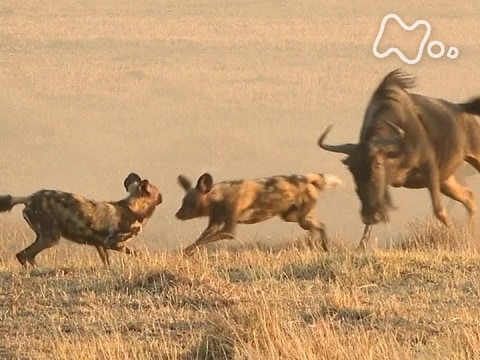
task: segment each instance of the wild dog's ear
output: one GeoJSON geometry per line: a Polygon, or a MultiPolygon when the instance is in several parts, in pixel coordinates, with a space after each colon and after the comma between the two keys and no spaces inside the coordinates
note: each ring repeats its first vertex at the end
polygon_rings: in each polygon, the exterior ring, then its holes
{"type": "Polygon", "coordinates": [[[140,183],[141,181],[141,179],[139,175],[135,173],[131,172],[125,179],[124,182],[124,186],[127,192],[129,192],[129,190],[130,186],[134,183],[140,183]]]}
{"type": "Polygon", "coordinates": [[[149,189],[150,185],[148,180],[145,179],[141,181],[138,187],[142,194],[149,194],[149,189]]]}
{"type": "Polygon", "coordinates": [[[191,182],[188,178],[183,175],[179,175],[177,178],[177,180],[180,186],[187,192],[192,188],[192,186],[191,182]]]}
{"type": "Polygon", "coordinates": [[[196,186],[196,190],[197,190],[203,193],[208,193],[211,189],[213,185],[213,180],[212,176],[208,173],[204,173],[204,174],[200,176],[197,182],[196,186]]]}

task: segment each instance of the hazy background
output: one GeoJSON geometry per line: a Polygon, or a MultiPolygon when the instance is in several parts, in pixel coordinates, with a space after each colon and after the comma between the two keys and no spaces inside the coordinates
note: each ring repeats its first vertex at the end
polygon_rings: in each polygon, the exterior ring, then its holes
{"type": "MultiPolygon", "coordinates": [[[[164,201],[136,243],[155,249],[175,248],[192,242],[206,224],[206,219],[181,222],[173,217],[184,193],[176,183],[177,174],[183,173],[195,180],[206,170],[217,180],[312,172],[334,173],[346,181],[346,188],[322,193],[317,209],[330,235],[357,243],[363,227],[359,215],[359,202],[354,192],[351,176],[340,161],[343,155],[325,152],[316,146],[317,138],[328,124],[335,124],[328,141],[333,143],[357,140],[365,108],[372,92],[386,73],[400,66],[418,76],[418,93],[460,102],[480,93],[479,45],[480,25],[477,1],[404,1],[400,2],[350,1],[138,1],[27,2],[3,0],[0,4],[0,193],[25,195],[43,188],[51,188],[74,192],[99,200],[115,200],[125,196],[122,181],[133,170],[157,185],[164,196],[164,201]],[[430,40],[441,40],[447,46],[456,45],[461,53],[457,59],[432,59],[426,53],[418,65],[407,66],[394,55],[380,61],[372,55],[372,46],[382,19],[389,12],[396,12],[408,25],[419,19],[427,19],[433,25],[430,40]]],[[[379,243],[394,238],[407,222],[432,213],[427,190],[394,190],[394,200],[400,210],[392,214],[392,224],[375,228],[379,243]]],[[[256,225],[239,227],[238,239],[273,241],[303,233],[298,226],[275,220],[256,225]]],[[[392,21],[379,48],[383,50],[393,42],[413,58],[422,34],[402,32],[392,21]]],[[[22,221],[21,207],[0,218],[3,241],[15,231],[25,232],[25,242],[31,242],[33,235],[22,221]]],[[[477,178],[468,181],[478,195],[477,178]]],[[[463,209],[457,205],[453,212],[463,217],[463,209]]]]}

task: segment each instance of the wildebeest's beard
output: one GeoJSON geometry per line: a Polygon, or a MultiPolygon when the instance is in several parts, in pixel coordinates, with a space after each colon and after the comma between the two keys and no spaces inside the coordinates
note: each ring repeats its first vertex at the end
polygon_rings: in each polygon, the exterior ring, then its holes
{"type": "Polygon", "coordinates": [[[376,224],[380,222],[389,222],[388,211],[394,207],[392,203],[391,196],[388,187],[388,180],[382,156],[378,154],[368,155],[364,153],[364,157],[360,156],[361,150],[344,161],[349,168],[354,178],[357,193],[361,202],[361,214],[363,223],[368,224],[376,224]]]}

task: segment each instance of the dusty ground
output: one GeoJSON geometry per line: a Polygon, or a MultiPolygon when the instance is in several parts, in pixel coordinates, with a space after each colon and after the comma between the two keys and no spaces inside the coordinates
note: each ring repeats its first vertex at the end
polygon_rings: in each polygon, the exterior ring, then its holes
{"type": "MultiPolygon", "coordinates": [[[[204,220],[181,223],[172,216],[181,203],[182,191],[176,183],[176,176],[181,173],[196,179],[202,172],[209,171],[218,180],[318,171],[337,174],[345,180],[347,187],[323,194],[317,207],[334,241],[356,244],[362,229],[351,177],[342,164],[340,155],[321,151],[316,145],[317,138],[328,124],[335,124],[329,141],[357,141],[364,109],[372,91],[383,76],[394,68],[401,67],[418,77],[418,92],[460,102],[480,93],[478,3],[472,0],[453,4],[446,1],[364,2],[338,1],[195,1],[133,2],[126,1],[34,2],[3,0],[0,4],[0,148],[0,193],[23,195],[42,188],[53,188],[79,193],[97,199],[117,199],[124,196],[122,180],[131,171],[135,171],[160,186],[165,200],[135,245],[150,251],[176,249],[191,242],[205,226],[204,220]],[[380,61],[372,55],[372,46],[383,15],[396,12],[409,24],[420,19],[427,19],[433,27],[431,38],[459,48],[458,59],[432,59],[425,54],[419,64],[410,66],[403,63],[394,55],[380,61]]],[[[33,235],[24,224],[18,209],[1,217],[2,252],[0,262],[6,283],[22,282],[27,273],[19,272],[12,255],[32,240],[33,235]]],[[[394,199],[400,210],[392,216],[392,224],[375,229],[379,244],[388,243],[402,232],[407,222],[431,213],[427,192],[395,190],[394,199]]],[[[273,220],[267,223],[241,228],[236,245],[258,241],[266,244],[297,237],[302,232],[297,226],[273,220]]],[[[394,42],[408,54],[414,54],[419,36],[417,31],[411,37],[392,26],[381,44],[382,49],[394,42]]],[[[73,255],[73,248],[63,245],[40,256],[39,261],[56,267],[76,259],[61,260],[73,255]]],[[[38,284],[32,274],[33,293],[52,291],[61,298],[62,288],[53,277],[38,284]]],[[[96,291],[96,270],[81,270],[80,264],[75,277],[81,283],[86,271],[90,282],[83,291],[96,291]]],[[[162,253],[153,256],[168,257],[150,262],[145,272],[176,262],[162,253]]],[[[193,278],[207,270],[201,267],[186,276],[193,278]]],[[[466,181],[479,194],[475,177],[466,181]]],[[[464,215],[459,205],[452,209],[460,218],[464,215]]],[[[118,269],[118,276],[131,267],[118,269]]],[[[21,297],[21,286],[13,292],[21,297]]],[[[112,282],[119,282],[114,271],[113,276],[112,282]]],[[[65,344],[66,353],[72,349],[65,344]]]]}

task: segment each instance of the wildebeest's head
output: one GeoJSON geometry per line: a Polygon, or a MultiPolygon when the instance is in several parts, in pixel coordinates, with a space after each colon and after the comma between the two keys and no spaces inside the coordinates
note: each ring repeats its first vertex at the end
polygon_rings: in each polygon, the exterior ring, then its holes
{"type": "Polygon", "coordinates": [[[326,145],[324,141],[332,126],[329,126],[318,140],[318,145],[325,150],[347,154],[349,156],[342,161],[348,168],[352,174],[355,182],[356,190],[362,205],[361,209],[362,221],[366,224],[374,224],[388,221],[388,210],[393,207],[388,188],[389,182],[389,162],[399,156],[404,134],[403,130],[393,123],[386,121],[389,127],[394,131],[395,135],[391,137],[379,138],[373,138],[367,141],[356,144],[326,145]]]}
{"type": "Polygon", "coordinates": [[[178,176],[178,184],[184,189],[186,193],[182,201],[181,207],[174,216],[181,220],[186,220],[209,215],[209,203],[206,194],[209,193],[213,186],[213,179],[211,175],[207,173],[200,176],[195,187],[193,187],[189,179],[182,175],[178,176]]]}

